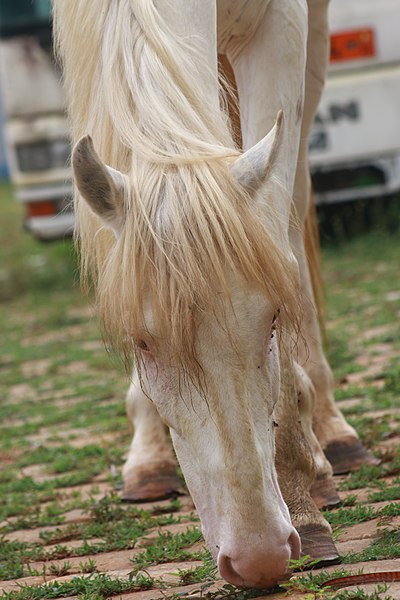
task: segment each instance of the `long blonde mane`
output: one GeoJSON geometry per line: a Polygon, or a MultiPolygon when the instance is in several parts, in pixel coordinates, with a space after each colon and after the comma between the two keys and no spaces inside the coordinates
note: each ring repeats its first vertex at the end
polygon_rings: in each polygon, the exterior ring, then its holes
{"type": "Polygon", "coordinates": [[[193,373],[195,361],[194,311],[213,311],[216,294],[223,292],[229,298],[227,273],[232,269],[267,294],[273,304],[292,319],[298,308],[297,278],[290,264],[274,243],[252,206],[252,200],[230,174],[227,163],[239,154],[232,141],[226,110],[214,111],[201,82],[210,77],[209,67],[188,40],[178,39],[166,26],[151,0],[54,0],[56,39],[63,65],[74,142],[89,132],[103,161],[126,174],[128,183],[125,198],[126,222],[118,241],[99,221],[77,193],[76,206],[83,277],[86,282],[89,276],[95,289],[100,314],[108,339],[128,357],[135,351],[134,341],[142,338],[146,302],[150,299],[157,328],[168,340],[172,359],[193,373]]]}

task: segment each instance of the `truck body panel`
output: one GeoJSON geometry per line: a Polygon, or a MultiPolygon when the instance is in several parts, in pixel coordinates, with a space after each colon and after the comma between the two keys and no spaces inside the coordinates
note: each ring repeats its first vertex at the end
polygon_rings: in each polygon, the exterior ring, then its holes
{"type": "Polygon", "coordinates": [[[329,22],[331,30],[331,62],[325,87],[311,134],[309,148],[311,172],[317,202],[335,202],[390,193],[400,190],[400,37],[397,32],[400,21],[400,0],[331,0],[329,12],[329,22]]]}

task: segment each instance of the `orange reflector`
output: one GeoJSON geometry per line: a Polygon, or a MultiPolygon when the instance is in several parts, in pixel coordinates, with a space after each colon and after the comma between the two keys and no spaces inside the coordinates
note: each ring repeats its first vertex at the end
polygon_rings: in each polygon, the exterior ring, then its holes
{"type": "Polygon", "coordinates": [[[27,216],[31,217],[48,216],[55,215],[57,211],[57,207],[55,201],[40,201],[38,202],[34,202],[26,204],[27,216]]]}
{"type": "Polygon", "coordinates": [[[331,38],[330,62],[336,62],[366,58],[375,56],[375,48],[374,31],[369,28],[332,34],[330,40],[331,38]]]}

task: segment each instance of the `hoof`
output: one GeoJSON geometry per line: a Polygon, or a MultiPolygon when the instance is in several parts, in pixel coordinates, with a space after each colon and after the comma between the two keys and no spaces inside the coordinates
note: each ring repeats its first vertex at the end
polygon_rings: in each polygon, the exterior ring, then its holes
{"type": "Polygon", "coordinates": [[[302,545],[302,556],[310,556],[310,561],[314,562],[312,566],[321,567],[333,565],[340,562],[340,557],[332,539],[331,534],[322,525],[308,525],[300,526],[297,530],[300,536],[302,545]]]}
{"type": "Polygon", "coordinates": [[[345,474],[357,469],[364,464],[377,466],[380,462],[362,444],[358,438],[347,436],[349,437],[328,444],[324,451],[326,457],[332,466],[334,475],[338,475],[345,474]]]}
{"type": "Polygon", "coordinates": [[[181,481],[177,475],[175,466],[168,464],[157,464],[157,466],[150,469],[147,465],[146,469],[136,469],[125,477],[122,494],[122,500],[128,502],[146,502],[156,500],[160,500],[183,494],[184,492],[181,481]]]}
{"type": "Polygon", "coordinates": [[[335,482],[331,476],[327,475],[323,475],[316,478],[310,490],[310,494],[318,509],[324,509],[336,507],[341,504],[341,500],[336,490],[335,482]]]}

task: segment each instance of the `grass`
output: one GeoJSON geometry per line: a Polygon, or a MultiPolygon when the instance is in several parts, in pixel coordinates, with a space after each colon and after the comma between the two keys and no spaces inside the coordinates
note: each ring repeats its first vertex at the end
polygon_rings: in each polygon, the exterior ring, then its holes
{"type": "Polygon", "coordinates": [[[390,590],[390,586],[386,584],[377,584],[373,592],[369,593],[359,587],[355,590],[333,590],[329,582],[337,578],[346,577],[353,574],[343,566],[332,572],[322,571],[318,573],[309,572],[291,578],[291,580],[281,585],[289,593],[303,593],[307,596],[300,596],[306,600],[315,600],[319,599],[324,600],[395,600],[392,596],[386,594],[390,590]]]}
{"type": "Polygon", "coordinates": [[[195,567],[184,570],[178,568],[177,575],[179,580],[182,585],[188,585],[196,583],[214,582],[218,575],[217,568],[214,562],[210,559],[203,559],[203,564],[195,567]]]}
{"type": "Polygon", "coordinates": [[[172,534],[169,532],[160,532],[155,540],[144,551],[139,554],[131,561],[133,565],[135,573],[153,565],[171,562],[183,562],[189,560],[200,560],[204,559],[211,560],[208,551],[202,550],[194,552],[190,552],[185,549],[202,540],[202,535],[198,528],[190,527],[184,533],[172,534]]]}
{"type": "MultiPolygon", "coordinates": [[[[1,203],[0,339],[0,459],[2,463],[0,479],[0,581],[35,576],[44,578],[42,586],[29,585],[0,596],[8,600],[30,600],[74,596],[87,600],[98,600],[132,591],[163,587],[162,581],[149,577],[145,570],[166,562],[198,560],[201,564],[174,572],[177,585],[196,584],[204,598],[242,600],[266,595],[266,591],[242,590],[226,584],[215,589],[216,568],[202,545],[196,514],[181,514],[179,500],[141,508],[123,504],[118,496],[123,458],[130,441],[123,400],[129,382],[119,361],[105,352],[100,340],[98,323],[91,316],[88,300],[82,297],[77,281],[77,262],[70,240],[42,245],[21,229],[21,206],[12,200],[10,187],[0,184],[1,203]],[[97,572],[96,554],[119,550],[132,550],[131,577],[114,579],[97,572]],[[70,581],[48,584],[47,579],[70,574],[71,559],[80,560],[80,574],[70,581]],[[20,540],[16,531],[41,527],[39,543],[20,540]],[[75,509],[83,511],[85,521],[65,523],[65,514],[75,509]],[[161,529],[181,522],[187,524],[187,530],[174,535],[161,529]],[[100,498],[99,483],[107,482],[114,492],[100,498]],[[69,544],[80,538],[81,545],[69,544]]],[[[394,352],[400,351],[400,332],[391,325],[398,316],[398,307],[389,294],[398,288],[398,245],[396,236],[374,232],[349,241],[324,245],[323,258],[328,291],[327,310],[331,324],[329,353],[338,384],[336,394],[338,401],[356,397],[361,401],[345,410],[368,446],[398,434],[400,421],[392,409],[399,407],[400,371],[397,360],[388,360],[382,367],[380,388],[368,377],[355,385],[345,381],[351,374],[364,372],[365,366],[357,361],[367,353],[374,357],[383,343],[394,352]],[[389,409],[393,415],[370,418],[364,411],[389,409]],[[366,329],[373,330],[368,338],[363,335],[366,329]]],[[[386,509],[372,509],[358,504],[354,494],[341,509],[326,514],[335,530],[378,517],[385,527],[398,514],[400,454],[382,455],[383,461],[379,467],[364,467],[344,480],[342,489],[373,488],[368,500],[392,502],[386,509]]],[[[398,557],[399,538],[389,529],[363,552],[345,559],[352,562],[398,557]]],[[[347,599],[345,592],[328,592],[323,586],[324,576],[310,573],[284,586],[289,590],[301,589],[317,598],[347,599]]],[[[383,600],[388,592],[382,589],[370,596],[361,591],[353,598],[383,600]]],[[[166,589],[162,592],[172,600],[179,597],[166,589]]]]}
{"type": "Polygon", "coordinates": [[[91,573],[87,576],[74,577],[71,581],[65,582],[54,581],[37,586],[24,586],[18,590],[9,592],[2,595],[3,600],[37,600],[63,598],[77,595],[82,600],[100,600],[106,597],[123,593],[145,590],[154,587],[156,582],[153,578],[141,573],[128,579],[112,578],[105,574],[91,573]]]}
{"type": "Polygon", "coordinates": [[[376,502],[387,501],[400,500],[400,485],[393,484],[389,485],[385,484],[387,485],[381,487],[378,491],[371,492],[368,497],[369,502],[376,502]]]}
{"type": "Polygon", "coordinates": [[[359,553],[351,553],[344,557],[342,561],[344,563],[349,563],[371,561],[400,558],[400,530],[385,529],[377,535],[378,536],[366,549],[359,553]]]}
{"type": "Polygon", "coordinates": [[[325,511],[324,515],[333,528],[349,527],[353,525],[377,518],[391,516],[400,516],[400,503],[391,503],[382,508],[376,509],[371,506],[366,506],[359,504],[353,507],[347,508],[341,508],[331,511],[325,511]]]}
{"type": "MultiPolygon", "coordinates": [[[[2,225],[0,234],[1,262],[2,267],[1,274],[0,300],[4,302],[11,301],[18,297],[29,305],[34,304],[47,293],[74,293],[79,294],[76,284],[77,265],[70,239],[52,245],[42,244],[36,241],[22,229],[23,207],[13,200],[11,185],[0,182],[1,211],[2,225]]],[[[61,311],[57,309],[57,313],[61,315],[61,311]]]]}
{"type": "Polygon", "coordinates": [[[356,490],[361,488],[374,486],[379,488],[382,490],[388,488],[382,478],[390,476],[397,476],[400,472],[400,448],[398,447],[392,452],[388,456],[384,456],[385,460],[378,466],[362,465],[358,470],[351,473],[345,479],[338,487],[342,490],[356,490]]]}
{"type": "MultiPolygon", "coordinates": [[[[161,532],[132,562],[132,570],[137,572],[150,565],[177,560],[194,560],[205,557],[204,551],[200,551],[195,554],[187,552],[185,548],[194,544],[202,539],[200,532],[195,526],[198,520],[197,516],[190,513],[184,516],[173,514],[180,509],[179,502],[174,501],[162,509],[156,505],[150,510],[140,509],[135,506],[123,504],[118,495],[106,496],[97,501],[91,500],[84,502],[86,512],[90,520],[80,523],[73,523],[40,532],[41,543],[54,545],[51,551],[41,544],[21,542],[14,540],[0,539],[0,580],[4,580],[27,576],[31,562],[67,559],[76,556],[135,548],[138,541],[156,529],[165,526],[187,522],[187,531],[175,535],[161,532]],[[85,541],[81,546],[72,548],[64,545],[73,539],[81,539],[85,541]]],[[[31,524],[28,517],[28,523],[17,521],[21,528],[28,528],[31,524]]],[[[14,530],[5,526],[3,533],[14,530]]],[[[51,524],[46,521],[45,526],[51,524]]]]}

